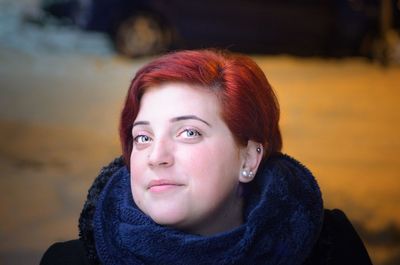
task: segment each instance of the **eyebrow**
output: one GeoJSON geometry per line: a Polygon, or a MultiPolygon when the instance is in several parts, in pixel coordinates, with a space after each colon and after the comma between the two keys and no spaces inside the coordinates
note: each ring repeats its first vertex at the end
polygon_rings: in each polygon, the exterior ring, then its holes
{"type": "Polygon", "coordinates": [[[132,128],[139,125],[147,125],[151,124],[147,121],[136,121],[138,122],[134,122],[132,126],[132,128]]]}
{"type": "MultiPolygon", "coordinates": [[[[210,127],[211,127],[210,123],[194,115],[184,115],[186,116],[181,116],[175,117],[171,119],[170,118],[170,122],[176,122],[184,120],[191,120],[189,119],[197,120],[204,123],[205,124],[210,127]]],[[[132,128],[139,125],[148,125],[151,123],[147,121],[136,121],[135,123],[134,121],[132,128]]]]}
{"type": "Polygon", "coordinates": [[[204,123],[205,124],[210,127],[212,126],[209,123],[202,119],[194,115],[187,115],[185,116],[179,116],[171,119],[170,122],[175,122],[183,120],[188,120],[192,119],[197,120],[204,123]]]}

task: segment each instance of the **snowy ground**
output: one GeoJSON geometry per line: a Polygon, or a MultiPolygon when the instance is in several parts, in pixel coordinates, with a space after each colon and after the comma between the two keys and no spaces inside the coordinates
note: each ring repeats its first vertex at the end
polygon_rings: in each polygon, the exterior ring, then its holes
{"type": "MultiPolygon", "coordinates": [[[[120,153],[117,137],[117,120],[127,87],[135,71],[149,59],[127,60],[115,55],[108,39],[102,35],[83,33],[76,29],[54,26],[39,27],[21,22],[22,11],[35,4],[34,0],[0,0],[0,221],[0,264],[37,264],[44,250],[53,242],[77,237],[77,220],[89,185],[101,167],[120,153]]],[[[400,113],[400,68],[395,66],[385,68],[358,58],[340,60],[302,59],[283,56],[273,57],[255,56],[277,92],[282,108],[282,128],[284,139],[284,151],[299,159],[315,173],[323,191],[326,206],[344,209],[360,231],[376,264],[398,264],[400,257],[400,142],[398,138],[400,131],[399,117],[400,113]]]]}
{"type": "Polygon", "coordinates": [[[112,44],[104,34],[98,33],[91,33],[83,32],[73,26],[63,27],[54,22],[43,25],[36,25],[25,21],[24,16],[28,14],[33,14],[38,13],[38,9],[35,4],[36,1],[30,0],[22,0],[16,1],[4,0],[0,0],[0,44],[5,47],[19,49],[17,50],[38,56],[50,54],[65,55],[69,54],[82,55],[97,55],[101,56],[114,54],[112,44]]]}

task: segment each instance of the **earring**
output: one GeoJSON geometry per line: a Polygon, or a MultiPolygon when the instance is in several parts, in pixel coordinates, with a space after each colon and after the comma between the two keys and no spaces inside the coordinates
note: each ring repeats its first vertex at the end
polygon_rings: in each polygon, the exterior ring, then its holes
{"type": "Polygon", "coordinates": [[[259,147],[257,147],[256,151],[259,153],[261,153],[261,148],[259,147]]]}
{"type": "Polygon", "coordinates": [[[255,175],[254,174],[252,171],[248,171],[244,169],[243,171],[242,169],[241,175],[246,178],[251,178],[255,175]]]}

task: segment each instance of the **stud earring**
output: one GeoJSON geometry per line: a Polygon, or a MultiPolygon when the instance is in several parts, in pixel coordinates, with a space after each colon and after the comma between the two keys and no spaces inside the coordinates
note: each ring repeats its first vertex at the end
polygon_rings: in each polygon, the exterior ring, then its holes
{"type": "Polygon", "coordinates": [[[259,147],[257,147],[256,151],[259,153],[261,153],[261,148],[259,147]]]}
{"type": "Polygon", "coordinates": [[[253,171],[250,171],[248,177],[251,178],[255,175],[254,174],[253,171]]]}

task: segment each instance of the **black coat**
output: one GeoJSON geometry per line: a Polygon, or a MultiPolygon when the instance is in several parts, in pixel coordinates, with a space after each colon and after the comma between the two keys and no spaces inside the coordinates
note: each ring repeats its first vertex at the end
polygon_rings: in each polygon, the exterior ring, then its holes
{"type": "MultiPolygon", "coordinates": [[[[325,210],[323,226],[318,240],[313,248],[311,253],[303,265],[344,265],[348,264],[355,265],[367,265],[372,264],[368,254],[360,238],[350,222],[342,211],[336,209],[334,210],[325,210]]],[[[47,250],[42,258],[40,265],[69,265],[73,264],[80,265],[92,265],[88,261],[83,243],[79,240],[72,240],[67,242],[55,243],[47,250]]]]}

